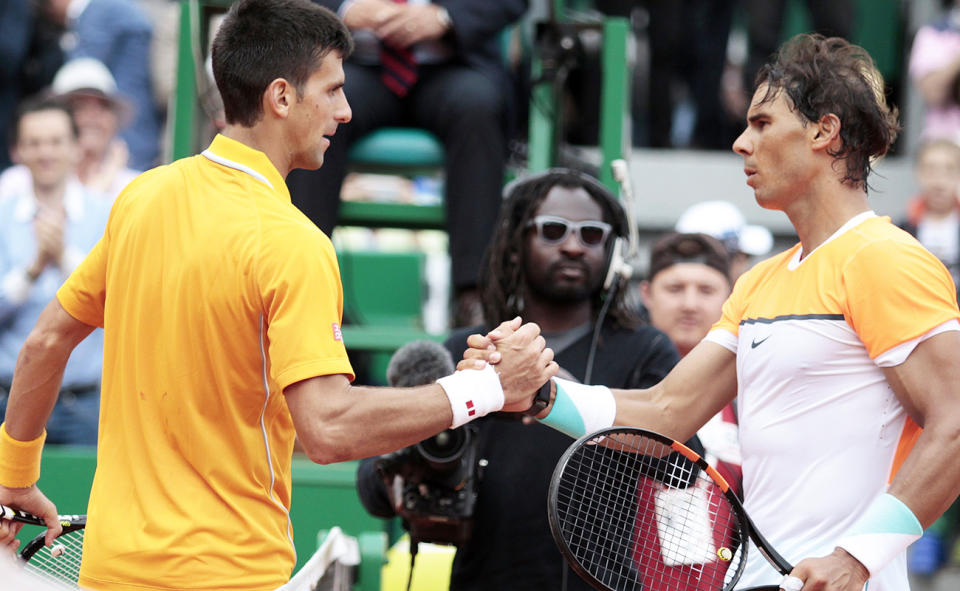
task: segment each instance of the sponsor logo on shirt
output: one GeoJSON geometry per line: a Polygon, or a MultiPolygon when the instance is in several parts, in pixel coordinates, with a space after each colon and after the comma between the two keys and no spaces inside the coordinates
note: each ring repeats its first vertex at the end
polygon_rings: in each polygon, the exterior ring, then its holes
{"type": "Polygon", "coordinates": [[[342,332],[339,324],[335,322],[332,324],[332,328],[333,336],[334,340],[341,342],[343,341],[342,332]]]}

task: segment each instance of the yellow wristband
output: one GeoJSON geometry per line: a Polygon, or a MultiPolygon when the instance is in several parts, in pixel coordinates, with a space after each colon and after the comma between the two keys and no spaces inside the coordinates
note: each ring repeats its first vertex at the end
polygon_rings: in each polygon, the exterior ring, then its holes
{"type": "Polygon", "coordinates": [[[0,485],[11,488],[21,488],[31,486],[37,482],[40,476],[41,454],[46,435],[46,430],[38,437],[30,441],[20,441],[13,438],[8,434],[5,428],[5,423],[0,423],[0,485]]]}

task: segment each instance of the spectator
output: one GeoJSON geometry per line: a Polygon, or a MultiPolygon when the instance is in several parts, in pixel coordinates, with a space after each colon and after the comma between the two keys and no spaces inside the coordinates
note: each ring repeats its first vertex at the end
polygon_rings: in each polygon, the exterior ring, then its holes
{"type": "Polygon", "coordinates": [[[341,127],[325,158],[324,166],[317,172],[296,171],[287,178],[295,204],[329,236],[337,222],[340,190],[347,166],[347,154],[353,142],[373,130],[392,125],[423,127],[435,134],[444,145],[446,221],[452,265],[452,283],[456,292],[455,325],[462,326],[479,322],[481,315],[476,285],[485,243],[493,231],[505,169],[510,90],[500,50],[499,31],[522,16],[527,6],[526,0],[491,0],[470,3],[449,1],[396,3],[387,0],[317,1],[338,12],[355,36],[357,50],[344,66],[346,74],[345,92],[353,110],[353,123],[341,127]]]}
{"type": "MultiPolygon", "coordinates": [[[[616,198],[595,180],[572,171],[558,169],[524,179],[508,187],[502,211],[488,249],[488,263],[480,280],[487,328],[496,326],[501,319],[520,315],[539,324],[563,371],[577,379],[619,386],[657,383],[679,359],[665,335],[650,326],[638,326],[626,306],[621,292],[602,289],[613,239],[627,234],[626,217],[616,198]],[[602,312],[605,296],[613,298],[607,315],[602,312]]],[[[451,590],[549,591],[590,589],[589,585],[569,571],[552,540],[547,519],[546,500],[550,476],[562,453],[572,442],[569,437],[531,421],[493,414],[479,421],[480,457],[489,460],[480,481],[472,538],[458,548],[452,569],[451,590]]],[[[373,460],[363,461],[358,476],[361,498],[372,513],[386,518],[393,515],[391,504],[373,469],[373,460]]],[[[485,328],[478,326],[453,333],[445,344],[456,360],[462,355],[468,334],[485,328]]]]}
{"type": "Polygon", "coordinates": [[[773,237],[769,230],[762,226],[748,225],[742,213],[732,204],[726,201],[704,201],[696,204],[685,210],[676,223],[675,230],[682,233],[704,233],[721,241],[731,256],[730,278],[733,283],[744,272],[751,267],[756,257],[760,257],[769,253],[773,246],[773,237]]]}
{"type": "Polygon", "coordinates": [[[134,109],[131,125],[120,134],[129,147],[131,168],[144,171],[157,163],[162,122],[153,97],[150,57],[152,25],[138,5],[128,0],[43,0],[52,19],[67,29],[61,41],[68,58],[91,57],[103,62],[114,77],[120,94],[130,100],[134,109]]]}
{"type": "MultiPolygon", "coordinates": [[[[2,390],[0,408],[5,409],[18,352],[43,310],[62,283],[102,235],[109,212],[108,205],[84,189],[74,175],[79,153],[76,127],[67,108],[54,101],[26,102],[19,113],[12,149],[29,172],[31,183],[27,191],[0,203],[0,386],[2,390]]],[[[96,445],[99,404],[99,382],[102,359],[102,331],[98,331],[79,346],[66,368],[59,396],[48,424],[48,442],[96,445]]]]}
{"type": "MultiPolygon", "coordinates": [[[[640,284],[642,300],[652,325],[667,334],[682,356],[686,355],[702,340],[721,317],[722,307],[732,289],[730,278],[731,260],[727,250],[719,241],[705,234],[671,233],[660,238],[652,248],[648,278],[640,284]]],[[[720,471],[728,481],[739,490],[742,463],[739,447],[736,412],[733,404],[728,404],[699,430],[697,434],[706,451],[706,459],[720,471]]]]}
{"type": "MultiPolygon", "coordinates": [[[[117,131],[128,118],[130,107],[118,94],[115,81],[104,65],[93,58],[78,58],[69,62],[59,70],[53,81],[52,89],[56,96],[62,97],[71,106],[79,134],[80,158],[77,169],[77,175],[80,181],[89,191],[112,201],[129,182],[140,173],[127,166],[129,154],[125,142],[117,136],[117,131]]],[[[31,182],[29,170],[21,164],[12,167],[0,174],[0,200],[19,193],[28,188],[31,182]]]]}
{"type": "Polygon", "coordinates": [[[32,0],[4,0],[0,5],[0,89],[0,143],[0,172],[11,165],[6,142],[10,134],[10,127],[15,115],[17,106],[24,97],[33,94],[49,84],[55,72],[63,60],[59,46],[50,40],[54,37],[53,26],[36,11],[36,2],[32,0]]]}
{"type": "Polygon", "coordinates": [[[956,282],[960,281],[960,198],[960,145],[944,138],[927,142],[918,148],[915,158],[914,174],[920,191],[908,204],[908,217],[898,225],[914,236],[929,250],[940,259],[950,271],[956,282]]]}
{"type": "Polygon", "coordinates": [[[909,75],[922,97],[926,111],[922,136],[927,139],[934,138],[945,138],[960,143],[960,96],[958,90],[960,71],[960,0],[955,0],[954,5],[941,19],[920,28],[914,39],[909,61],[909,75]]]}

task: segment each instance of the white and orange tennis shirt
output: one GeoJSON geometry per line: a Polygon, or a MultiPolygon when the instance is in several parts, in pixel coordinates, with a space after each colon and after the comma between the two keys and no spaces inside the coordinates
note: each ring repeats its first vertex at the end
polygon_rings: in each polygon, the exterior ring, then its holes
{"type": "MultiPolygon", "coordinates": [[[[943,331],[960,330],[955,288],[947,269],[912,237],[870,211],[852,218],[820,246],[801,259],[801,244],[756,266],[738,281],[718,321],[706,338],[737,354],[738,400],[745,506],[764,536],[791,562],[832,552],[840,538],[878,495],[884,493],[919,432],[885,379],[882,368],[901,364],[921,341],[943,331]]],[[[869,591],[899,591],[907,588],[905,555],[900,557],[870,579],[869,591]]],[[[753,547],[739,587],[778,583],[780,577],[753,547]]]]}
{"type": "Polygon", "coordinates": [[[291,499],[291,457],[295,431],[282,391],[290,384],[318,375],[353,374],[340,333],[342,294],[336,256],[330,240],[292,204],[284,180],[264,153],[219,135],[206,152],[141,174],[117,199],[102,239],[57,294],[67,312],[84,323],[106,328],[97,469],[90,498],[80,585],[100,591],[218,589],[239,591],[273,589],[286,582],[296,561],[288,512],[291,499]]]}

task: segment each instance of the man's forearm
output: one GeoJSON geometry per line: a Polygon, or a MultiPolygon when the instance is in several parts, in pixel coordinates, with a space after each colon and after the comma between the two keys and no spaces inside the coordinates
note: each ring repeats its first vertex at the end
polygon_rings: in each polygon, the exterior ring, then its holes
{"type": "Polygon", "coordinates": [[[56,402],[69,352],[64,355],[57,344],[45,342],[31,335],[21,350],[17,361],[7,406],[5,421],[7,433],[15,439],[24,441],[34,439],[42,434],[47,420],[56,402]]]}
{"type": "Polygon", "coordinates": [[[56,401],[66,365],[72,351],[94,328],[75,319],[66,312],[55,298],[44,310],[20,351],[15,368],[5,419],[7,433],[16,440],[27,441],[35,439],[40,436],[56,401]]]}
{"type": "MultiPolygon", "coordinates": [[[[925,529],[944,513],[960,493],[960,463],[956,460],[960,452],[960,425],[942,424],[928,425],[918,438],[911,452],[890,484],[889,493],[895,496],[910,508],[925,529]]],[[[945,416],[957,416],[945,412],[945,416]]]]}

